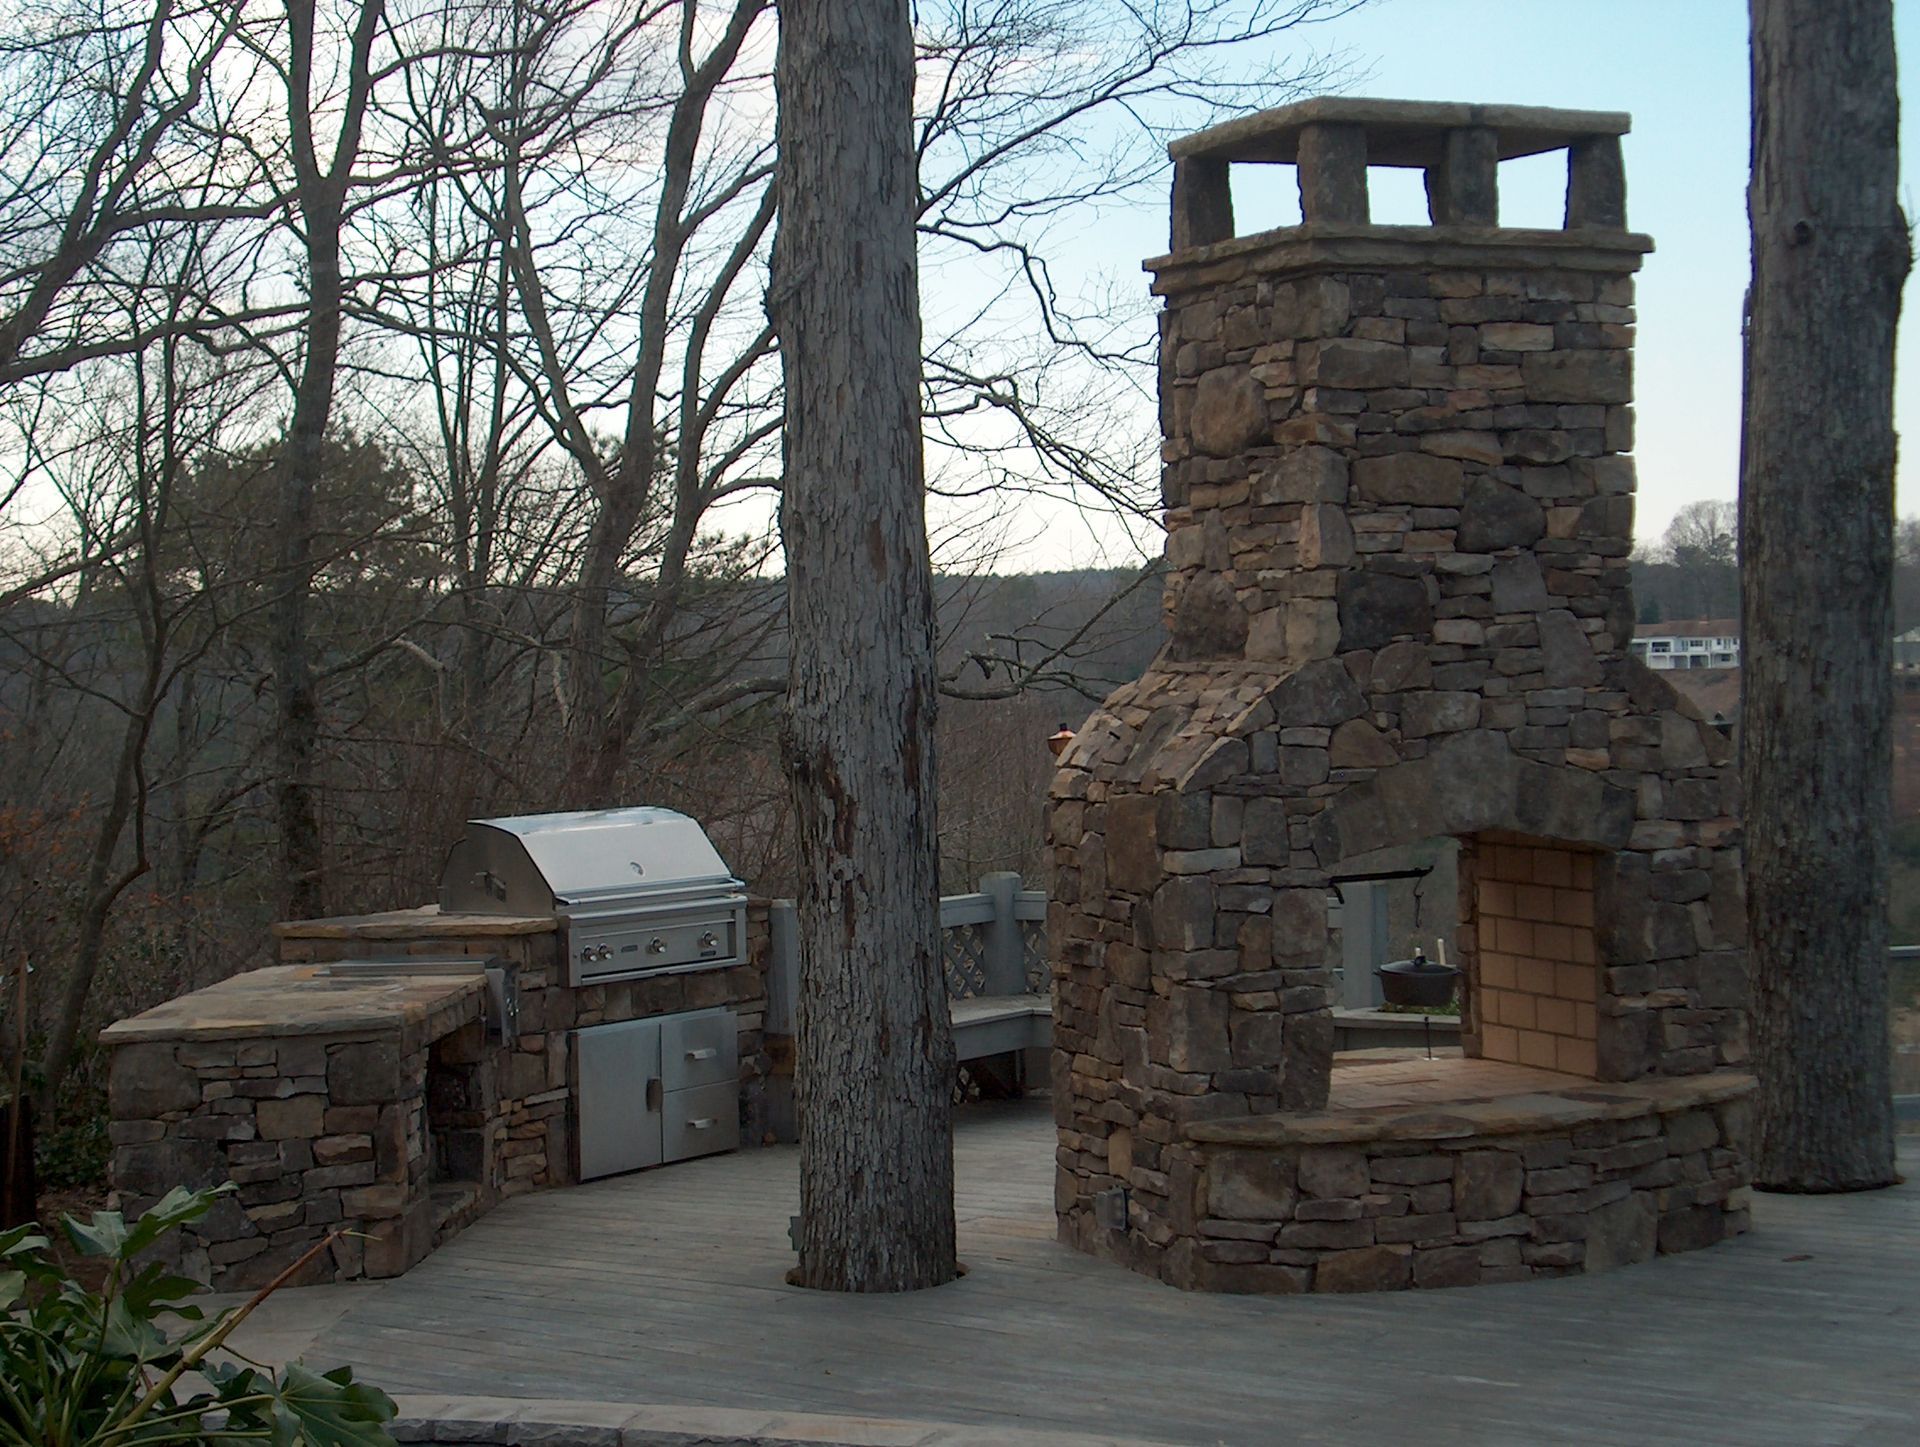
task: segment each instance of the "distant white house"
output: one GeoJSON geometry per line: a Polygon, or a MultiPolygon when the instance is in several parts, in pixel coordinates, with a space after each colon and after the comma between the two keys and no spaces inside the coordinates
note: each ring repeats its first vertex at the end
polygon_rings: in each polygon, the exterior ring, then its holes
{"type": "Polygon", "coordinates": [[[1896,674],[1920,674],[1920,626],[1898,634],[1894,640],[1894,663],[1896,674]]]}
{"type": "Polygon", "coordinates": [[[1651,668],[1658,670],[1722,668],[1740,667],[1739,623],[1737,619],[1721,619],[1671,620],[1637,626],[1631,650],[1651,668]]]}

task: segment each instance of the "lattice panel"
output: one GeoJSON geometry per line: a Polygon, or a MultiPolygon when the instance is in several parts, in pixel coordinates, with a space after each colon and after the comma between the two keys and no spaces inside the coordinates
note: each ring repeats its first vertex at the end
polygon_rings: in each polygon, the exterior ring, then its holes
{"type": "Polygon", "coordinates": [[[950,927],[944,931],[943,950],[943,963],[947,992],[952,999],[977,998],[985,992],[987,980],[984,964],[986,945],[985,925],[965,924],[950,927]]]}
{"type": "Polygon", "coordinates": [[[1021,925],[1024,971],[1029,993],[1045,994],[1050,990],[1050,974],[1045,926],[1042,921],[1025,921],[1021,925]]]}

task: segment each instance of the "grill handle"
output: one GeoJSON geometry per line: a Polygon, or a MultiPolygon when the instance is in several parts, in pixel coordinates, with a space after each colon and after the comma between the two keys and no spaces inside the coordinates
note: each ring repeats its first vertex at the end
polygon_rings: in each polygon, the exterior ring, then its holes
{"type": "Polygon", "coordinates": [[[648,1081],[645,1090],[645,1108],[650,1113],[662,1111],[663,1105],[663,1085],[660,1077],[654,1077],[648,1081]]]}

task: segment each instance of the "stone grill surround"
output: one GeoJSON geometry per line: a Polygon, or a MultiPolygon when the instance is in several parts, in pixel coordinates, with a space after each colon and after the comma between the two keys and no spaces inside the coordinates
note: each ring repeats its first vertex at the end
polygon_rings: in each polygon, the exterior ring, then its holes
{"type": "Polygon", "coordinates": [[[174,1186],[236,1185],[209,1214],[168,1239],[178,1269],[221,1290],[251,1290],[265,1283],[335,1229],[349,1230],[302,1275],[301,1282],[397,1276],[501,1199],[574,1181],[570,1032],[575,1028],[726,1005],[738,1021],[743,1146],[758,1143],[765,1124],[767,901],[755,900],[748,909],[747,964],[577,988],[566,987],[554,920],[443,914],[432,908],[276,925],[280,965],[240,975],[109,1027],[111,1178],[120,1209],[137,1214],[174,1186]],[[517,968],[521,990],[518,1036],[496,1043],[483,1024],[485,986],[479,977],[413,976],[352,984],[316,979],[320,963],[408,955],[505,959],[517,968]]]}
{"type": "MultiPolygon", "coordinates": [[[[1627,651],[1634,622],[1630,585],[1633,275],[1652,243],[1624,229],[1623,115],[1318,100],[1220,127],[1175,144],[1175,252],[1158,260],[1168,644],[1083,726],[1055,775],[1048,826],[1055,860],[1049,928],[1055,1001],[1056,1200],[1063,1240],[1183,1285],[1292,1290],[1258,1265],[1246,1241],[1201,1247],[1197,1133],[1234,1120],[1322,1111],[1333,1050],[1326,903],[1330,878],[1395,845],[1441,837],[1526,840],[1590,857],[1594,925],[1591,1065],[1575,1009],[1566,1060],[1601,1082],[1684,1077],[1736,1068],[1747,1056],[1737,782],[1730,747],[1627,651]],[[1569,152],[1568,230],[1508,231],[1497,226],[1493,168],[1499,159],[1559,147],[1569,152]],[[1233,239],[1226,165],[1235,160],[1298,161],[1306,223],[1233,239]],[[1365,166],[1415,163],[1426,168],[1437,225],[1383,228],[1365,220],[1365,166]]],[[[1552,991],[1530,955],[1530,985],[1512,994],[1567,1025],[1557,968],[1552,991]]],[[[1607,1188],[1648,1191],[1657,1219],[1698,1205],[1675,1184],[1607,1188]]],[[[1737,1133],[1722,1133],[1716,1170],[1728,1191],[1745,1170],[1737,1133]]],[[[1741,1229],[1737,1210],[1705,1202],[1723,1232],[1741,1229]]],[[[1462,932],[1463,965],[1477,971],[1472,931],[1462,932]]],[[[1471,1019],[1462,1040],[1473,1053],[1486,1043],[1471,1019]]]]}

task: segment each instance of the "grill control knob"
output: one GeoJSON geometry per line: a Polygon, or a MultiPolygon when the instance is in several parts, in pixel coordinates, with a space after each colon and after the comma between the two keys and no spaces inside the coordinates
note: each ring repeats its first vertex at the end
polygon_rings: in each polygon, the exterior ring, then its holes
{"type": "Polygon", "coordinates": [[[585,962],[590,962],[594,960],[595,956],[594,951],[592,946],[584,946],[580,952],[580,958],[585,962]]]}
{"type": "Polygon", "coordinates": [[[717,936],[710,931],[703,934],[699,940],[699,946],[704,949],[711,949],[717,947],[717,936]]]}
{"type": "Polygon", "coordinates": [[[613,952],[610,946],[602,944],[595,950],[595,956],[597,960],[605,960],[611,958],[613,952]]]}
{"type": "Polygon", "coordinates": [[[654,937],[647,945],[647,953],[651,955],[658,955],[664,953],[667,947],[663,937],[654,937]]]}

